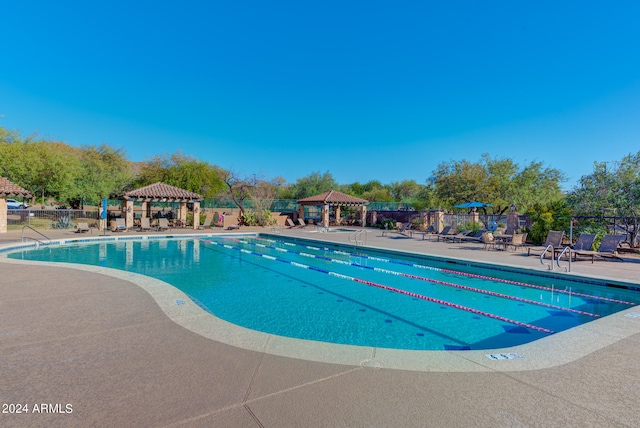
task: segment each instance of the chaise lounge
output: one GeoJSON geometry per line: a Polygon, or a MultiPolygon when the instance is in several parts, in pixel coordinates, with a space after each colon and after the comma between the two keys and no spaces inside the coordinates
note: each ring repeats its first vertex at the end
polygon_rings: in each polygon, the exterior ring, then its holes
{"type": "Polygon", "coordinates": [[[591,258],[592,264],[596,258],[601,259],[609,258],[624,261],[622,258],[617,255],[617,250],[621,242],[625,239],[625,235],[605,235],[597,251],[590,251],[586,250],[578,251],[573,251],[573,256],[576,261],[578,257],[582,257],[591,258]]]}
{"type": "MultiPolygon", "coordinates": [[[[547,246],[551,245],[555,251],[556,248],[560,248],[562,244],[562,240],[564,236],[564,231],[549,231],[547,237],[543,246],[529,247],[527,251],[527,256],[534,255],[541,255],[547,251],[547,246]]],[[[554,256],[553,251],[550,256],[554,256]]]]}

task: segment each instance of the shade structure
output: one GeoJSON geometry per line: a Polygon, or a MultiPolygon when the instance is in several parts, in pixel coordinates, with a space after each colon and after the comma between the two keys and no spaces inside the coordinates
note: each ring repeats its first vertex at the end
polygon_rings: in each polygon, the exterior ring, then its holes
{"type": "Polygon", "coordinates": [[[204,198],[200,195],[174,186],[159,182],[153,184],[126,192],[119,197],[122,201],[122,209],[127,227],[133,227],[133,202],[140,202],[144,205],[143,213],[143,217],[149,217],[151,212],[151,208],[150,204],[156,202],[175,202],[180,203],[178,215],[178,219],[182,224],[186,223],[187,211],[187,204],[193,204],[193,211],[194,217],[193,228],[196,229],[199,225],[200,201],[204,198]]]}
{"type": "Polygon", "coordinates": [[[7,233],[8,216],[6,199],[12,197],[30,198],[31,194],[29,191],[16,184],[15,184],[8,179],[0,176],[0,233],[7,233]]]}
{"type": "Polygon", "coordinates": [[[327,228],[329,224],[329,211],[330,207],[334,208],[336,220],[340,217],[340,207],[351,206],[360,207],[360,218],[363,226],[364,226],[366,215],[366,205],[368,201],[364,199],[342,193],[334,190],[331,190],[317,195],[297,200],[297,201],[300,206],[300,216],[304,217],[304,206],[309,205],[322,206],[322,224],[327,228]]]}
{"type": "Polygon", "coordinates": [[[459,204],[452,207],[453,208],[467,209],[474,208],[480,208],[492,206],[491,204],[474,201],[470,201],[465,203],[459,204]]]}

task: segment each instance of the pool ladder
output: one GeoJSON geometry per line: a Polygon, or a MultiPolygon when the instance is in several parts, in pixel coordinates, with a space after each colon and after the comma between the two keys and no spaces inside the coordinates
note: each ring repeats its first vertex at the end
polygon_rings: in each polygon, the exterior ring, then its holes
{"type": "Polygon", "coordinates": [[[356,243],[354,244],[357,245],[366,245],[367,231],[367,230],[362,229],[364,230],[359,230],[354,232],[349,235],[348,240],[350,242],[356,243]]]}
{"type": "Polygon", "coordinates": [[[557,266],[560,268],[564,267],[566,273],[567,272],[571,272],[571,248],[570,246],[566,246],[559,255],[556,260],[557,266]],[[562,266],[560,265],[560,261],[561,257],[566,253],[567,253],[568,259],[568,267],[566,266],[562,266]]]}
{"type": "MultiPolygon", "coordinates": [[[[564,268],[566,272],[571,272],[571,248],[567,245],[558,256],[555,262],[559,268],[564,268]],[[568,267],[560,265],[560,260],[565,253],[567,254],[568,258],[568,267]]],[[[540,260],[541,264],[546,265],[549,270],[554,270],[554,259],[555,251],[554,247],[550,243],[545,249],[540,256],[540,260]],[[550,263],[545,263],[544,256],[550,249],[551,261],[550,263]]]]}
{"type": "Polygon", "coordinates": [[[549,244],[544,250],[540,256],[540,263],[547,266],[549,270],[554,270],[554,249],[553,245],[549,244]],[[545,263],[544,258],[545,255],[550,249],[551,253],[550,251],[551,258],[551,262],[549,263],[545,263]]]}

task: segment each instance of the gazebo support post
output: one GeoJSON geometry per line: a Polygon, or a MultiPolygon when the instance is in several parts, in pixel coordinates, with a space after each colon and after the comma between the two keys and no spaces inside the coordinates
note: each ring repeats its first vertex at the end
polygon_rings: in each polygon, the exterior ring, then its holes
{"type": "Polygon", "coordinates": [[[341,222],[341,206],[338,205],[334,207],[334,213],[336,225],[338,225],[339,226],[341,222]]]}
{"type": "Polygon", "coordinates": [[[360,210],[361,226],[364,227],[366,226],[366,215],[367,209],[365,205],[362,205],[360,210]]]}
{"type": "Polygon", "coordinates": [[[7,233],[8,229],[8,222],[7,203],[6,198],[2,197],[0,197],[0,233],[7,233]]]}
{"type": "Polygon", "coordinates": [[[200,225],[200,212],[201,210],[199,201],[194,201],[193,204],[193,218],[194,216],[193,225],[193,229],[198,229],[200,225]]]}
{"type": "Polygon", "coordinates": [[[324,204],[322,210],[322,224],[325,228],[329,226],[329,206],[328,204],[324,204]]]}
{"type": "Polygon", "coordinates": [[[299,210],[299,217],[297,218],[304,220],[304,214],[305,210],[304,209],[304,205],[300,205],[299,210]]]}
{"type": "Polygon", "coordinates": [[[124,205],[125,211],[125,219],[126,227],[129,228],[133,228],[134,224],[134,210],[133,212],[134,202],[131,200],[126,200],[124,205]]]}
{"type": "Polygon", "coordinates": [[[187,204],[186,202],[181,202],[179,206],[178,213],[178,219],[180,223],[184,226],[186,226],[187,212],[188,211],[187,204]]]}

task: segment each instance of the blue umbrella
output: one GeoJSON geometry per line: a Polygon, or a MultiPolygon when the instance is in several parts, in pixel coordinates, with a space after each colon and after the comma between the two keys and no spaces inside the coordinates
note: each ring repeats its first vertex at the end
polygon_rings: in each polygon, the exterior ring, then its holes
{"type": "Polygon", "coordinates": [[[472,202],[466,202],[452,207],[455,208],[462,208],[466,209],[475,208],[480,208],[492,206],[493,205],[485,203],[474,201],[470,201],[472,202]]]}

